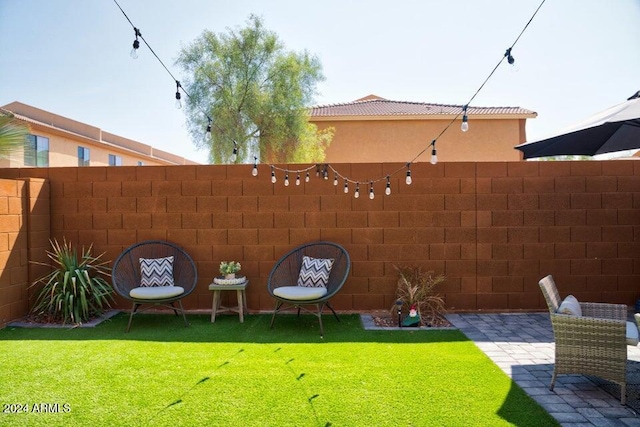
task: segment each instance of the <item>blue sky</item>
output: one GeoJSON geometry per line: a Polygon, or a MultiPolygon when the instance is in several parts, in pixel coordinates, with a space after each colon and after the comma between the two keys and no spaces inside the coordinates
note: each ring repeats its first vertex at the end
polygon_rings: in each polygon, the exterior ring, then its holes
{"type": "MultiPolygon", "coordinates": [[[[182,71],[173,63],[181,47],[190,43],[206,29],[218,32],[244,25],[251,12],[263,17],[267,28],[276,32],[289,50],[307,50],[320,58],[326,79],[318,87],[317,104],[348,102],[370,94],[398,100],[464,105],[476,91],[540,4],[540,0],[366,0],[327,0],[320,2],[285,0],[117,0],[125,12],[179,81],[182,71]]],[[[135,32],[112,0],[0,0],[0,106],[17,100],[204,163],[208,155],[195,149],[186,130],[184,111],[174,108],[175,83],[143,44],[135,61],[129,55],[135,32]]],[[[545,137],[631,96],[640,86],[640,0],[547,0],[513,51],[516,68],[504,62],[472,103],[477,106],[519,106],[536,111],[539,117],[527,121],[528,141],[545,137]]],[[[425,135],[427,145],[436,135],[425,135]]]]}

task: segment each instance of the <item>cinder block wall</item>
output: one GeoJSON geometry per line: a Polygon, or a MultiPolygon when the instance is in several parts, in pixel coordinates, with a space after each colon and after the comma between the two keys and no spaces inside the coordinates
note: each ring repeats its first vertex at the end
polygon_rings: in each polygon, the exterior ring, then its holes
{"type": "Polygon", "coordinates": [[[48,184],[42,179],[0,179],[0,328],[10,321],[27,315],[34,292],[29,286],[43,271],[42,267],[28,261],[44,261],[46,257],[44,251],[48,246],[50,232],[49,197],[48,184]]]}
{"type": "Polygon", "coordinates": [[[93,243],[97,253],[105,251],[107,259],[114,260],[125,247],[145,239],[167,239],[184,247],[196,261],[200,277],[197,290],[185,301],[189,309],[210,309],[211,297],[208,287],[222,260],[239,260],[250,283],[247,296],[250,310],[270,310],[273,304],[265,289],[269,271],[280,256],[300,243],[323,239],[339,242],[348,249],[353,260],[351,277],[333,303],[338,310],[364,310],[388,308],[393,304],[396,279],[394,264],[418,264],[448,277],[441,290],[445,294],[447,307],[453,310],[501,310],[540,309],[545,307],[537,282],[545,274],[554,274],[562,294],[573,293],[578,299],[633,304],[640,294],[640,163],[631,161],[584,162],[529,162],[412,164],[413,185],[404,184],[404,171],[391,179],[392,196],[384,196],[384,180],[375,184],[376,199],[368,199],[368,181],[403,168],[403,164],[332,164],[342,174],[361,181],[361,198],[353,198],[353,184],[348,195],[343,194],[343,181],[335,188],[332,175],[325,181],[312,171],[311,181],[295,187],[294,174],[290,174],[291,185],[285,188],[281,172],[275,185],[270,182],[270,168],[261,164],[258,177],[251,177],[251,165],[228,166],[110,167],[0,170],[0,176],[47,178],[51,187],[51,236],[87,246],[93,243]]]}

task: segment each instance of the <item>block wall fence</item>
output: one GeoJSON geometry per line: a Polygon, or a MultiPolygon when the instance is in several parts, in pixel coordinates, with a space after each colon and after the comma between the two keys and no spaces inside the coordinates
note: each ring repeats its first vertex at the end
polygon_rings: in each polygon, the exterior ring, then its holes
{"type": "MultiPolygon", "coordinates": [[[[208,287],[222,260],[239,260],[250,283],[247,292],[249,310],[272,310],[273,302],[265,288],[270,269],[283,254],[299,244],[317,240],[332,240],[344,246],[352,257],[352,269],[347,282],[333,302],[336,310],[357,311],[391,308],[397,279],[393,265],[417,264],[448,277],[440,289],[449,310],[536,310],[546,308],[537,284],[541,277],[553,273],[562,295],[573,294],[579,299],[633,304],[640,295],[640,161],[583,161],[579,162],[529,162],[412,164],[413,185],[404,184],[404,171],[391,177],[391,196],[384,196],[385,180],[375,183],[376,199],[369,200],[369,180],[402,169],[403,163],[331,164],[343,175],[361,181],[359,199],[343,192],[343,182],[334,187],[332,175],[326,181],[312,171],[311,182],[284,186],[282,172],[272,185],[269,166],[260,164],[258,177],[251,176],[251,165],[210,165],[20,169],[0,169],[2,180],[0,246],[1,255],[0,318],[12,318],[26,310],[26,284],[35,277],[25,269],[28,259],[42,259],[49,237],[70,241],[79,246],[93,244],[96,253],[106,252],[105,259],[114,260],[128,245],[147,239],[166,239],[184,247],[197,263],[199,279],[196,291],[184,300],[187,309],[210,309],[212,297],[208,287]]],[[[130,308],[123,300],[118,300],[118,308],[130,308]]]]}

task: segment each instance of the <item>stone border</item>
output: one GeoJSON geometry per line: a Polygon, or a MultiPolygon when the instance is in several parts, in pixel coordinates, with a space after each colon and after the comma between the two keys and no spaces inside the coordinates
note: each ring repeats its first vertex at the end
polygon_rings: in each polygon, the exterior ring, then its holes
{"type": "Polygon", "coordinates": [[[33,328],[43,328],[62,329],[85,328],[91,328],[96,326],[106,320],[110,319],[120,312],[119,310],[111,310],[104,313],[100,316],[85,323],[79,324],[62,324],[40,323],[25,321],[24,319],[10,322],[5,327],[33,328]]]}
{"type": "Polygon", "coordinates": [[[360,317],[362,325],[365,330],[385,330],[389,331],[393,330],[402,331],[430,330],[458,330],[458,327],[428,327],[424,326],[416,327],[387,327],[377,326],[371,314],[360,314],[360,317]]]}

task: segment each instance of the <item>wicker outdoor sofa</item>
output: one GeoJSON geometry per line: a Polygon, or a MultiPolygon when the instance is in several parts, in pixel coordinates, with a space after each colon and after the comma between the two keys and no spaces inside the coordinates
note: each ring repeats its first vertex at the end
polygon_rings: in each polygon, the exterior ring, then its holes
{"type": "Polygon", "coordinates": [[[621,388],[621,404],[626,404],[626,383],[627,345],[638,345],[638,328],[636,323],[627,321],[627,306],[623,304],[593,303],[579,302],[578,313],[564,314],[569,310],[563,310],[561,300],[553,278],[549,275],[538,282],[548,306],[555,339],[555,362],[550,387],[552,391],[558,374],[575,374],[592,375],[619,384],[621,388]]]}

